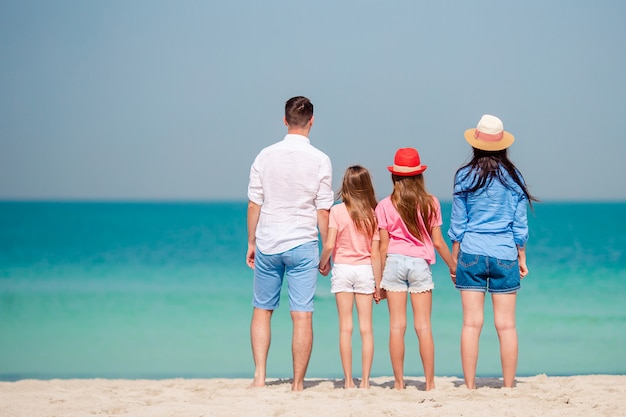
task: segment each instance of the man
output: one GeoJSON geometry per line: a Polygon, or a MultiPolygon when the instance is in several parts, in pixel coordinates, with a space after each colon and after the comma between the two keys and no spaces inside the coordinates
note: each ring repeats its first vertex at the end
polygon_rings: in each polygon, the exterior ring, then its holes
{"type": "Polygon", "coordinates": [[[248,190],[248,246],[246,260],[248,266],[254,270],[253,301],[253,315],[251,323],[251,339],[255,370],[253,386],[265,386],[266,366],[271,336],[271,315],[278,306],[284,276],[288,279],[289,303],[293,325],[292,349],[293,361],[293,376],[292,391],[299,391],[303,389],[304,378],[311,353],[313,338],[312,322],[313,304],[319,263],[318,229],[323,242],[326,238],[329,212],[334,200],[332,185],[332,167],[329,157],[311,145],[308,136],[314,120],[312,103],[305,97],[297,96],[286,101],[284,122],[287,127],[287,134],[284,139],[262,150],[257,156],[251,168],[248,190]]]}

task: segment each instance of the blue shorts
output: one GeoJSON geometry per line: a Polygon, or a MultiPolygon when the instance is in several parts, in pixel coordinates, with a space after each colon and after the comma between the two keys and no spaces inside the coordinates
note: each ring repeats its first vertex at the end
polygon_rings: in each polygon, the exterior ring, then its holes
{"type": "Polygon", "coordinates": [[[460,290],[466,290],[495,293],[515,293],[520,287],[520,274],[518,260],[503,260],[487,256],[467,254],[460,251],[459,255],[456,273],[456,288],[460,290]]]}
{"type": "Polygon", "coordinates": [[[280,294],[284,277],[287,278],[290,311],[312,312],[318,274],[319,260],[319,247],[317,241],[312,241],[298,246],[282,253],[269,255],[263,254],[257,249],[255,253],[255,260],[253,294],[253,306],[265,310],[274,310],[279,306],[280,294]]]}
{"type": "Polygon", "coordinates": [[[433,290],[434,286],[430,264],[425,259],[396,254],[388,254],[386,258],[381,287],[383,289],[394,292],[400,292],[421,293],[433,290]]]}

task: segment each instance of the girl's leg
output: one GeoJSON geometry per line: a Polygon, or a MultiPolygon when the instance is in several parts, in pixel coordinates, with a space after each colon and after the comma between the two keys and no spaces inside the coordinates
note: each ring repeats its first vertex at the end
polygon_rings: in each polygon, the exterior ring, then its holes
{"type": "Polygon", "coordinates": [[[404,341],[407,321],[406,314],[407,292],[401,292],[387,291],[387,298],[390,317],[390,333],[389,344],[390,354],[394,376],[394,389],[405,389],[403,375],[404,352],[405,350],[404,341]]]}
{"type": "Polygon", "coordinates": [[[514,387],[516,369],[518,356],[518,341],[516,329],[515,311],[516,309],[516,293],[508,294],[493,294],[492,297],[494,312],[494,320],[500,343],[500,349],[503,377],[504,387],[514,387]]]}
{"type": "Polygon", "coordinates": [[[369,379],[373,360],[374,348],[374,342],[372,320],[372,314],[373,296],[370,294],[356,294],[355,296],[362,344],[362,378],[360,388],[369,388],[369,379]]]}
{"type": "Polygon", "coordinates": [[[353,388],[355,387],[352,375],[352,342],[353,320],[353,314],[354,294],[347,292],[340,292],[336,294],[336,301],[339,319],[339,331],[340,335],[339,339],[340,353],[344,375],[344,388],[353,388]]]}
{"type": "Polygon", "coordinates": [[[466,386],[470,389],[475,389],[475,379],[478,356],[479,344],[479,340],[484,318],[484,306],[485,292],[462,290],[461,293],[463,312],[463,323],[461,339],[461,357],[464,376],[466,386]]]}
{"type": "Polygon", "coordinates": [[[431,321],[432,297],[432,291],[418,293],[411,293],[411,301],[414,318],[414,326],[418,338],[420,355],[423,365],[426,384],[426,390],[430,390],[435,388],[434,375],[434,343],[432,334],[431,321]]]}

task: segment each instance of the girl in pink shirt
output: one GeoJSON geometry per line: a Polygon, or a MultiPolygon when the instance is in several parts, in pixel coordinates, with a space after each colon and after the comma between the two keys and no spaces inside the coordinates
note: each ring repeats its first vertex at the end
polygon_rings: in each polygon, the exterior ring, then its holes
{"type": "Polygon", "coordinates": [[[403,371],[405,346],[404,342],[407,323],[407,293],[410,293],[415,328],[419,342],[419,347],[426,383],[426,390],[434,389],[434,345],[431,328],[432,290],[434,286],[432,278],[431,265],[435,263],[435,248],[454,276],[456,264],[440,230],[442,225],[440,204],[437,198],[427,192],[422,174],[428,166],[421,164],[418,152],[413,148],[401,148],[396,152],[393,166],[388,166],[394,186],[392,194],[381,201],[375,209],[380,235],[380,249],[383,274],[381,289],[386,292],[390,317],[390,331],[389,346],[394,378],[394,389],[405,389],[403,371]]]}
{"type": "Polygon", "coordinates": [[[339,320],[340,342],[340,353],[344,374],[344,388],[354,388],[355,384],[352,375],[352,352],[353,308],[356,303],[362,344],[362,376],[360,388],[369,388],[369,378],[373,360],[374,346],[372,323],[372,300],[380,301],[380,283],[382,278],[379,245],[379,234],[375,215],[376,199],[369,171],[361,166],[350,166],[345,173],[340,193],[343,202],[335,205],[330,210],[328,235],[320,258],[320,272],[326,276],[330,269],[331,254],[333,261],[331,283],[331,292],[335,294],[339,320]]]}

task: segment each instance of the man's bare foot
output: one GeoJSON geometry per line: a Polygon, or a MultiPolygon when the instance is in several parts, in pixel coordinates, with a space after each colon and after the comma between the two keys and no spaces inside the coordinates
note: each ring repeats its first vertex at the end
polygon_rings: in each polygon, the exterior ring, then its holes
{"type": "Polygon", "coordinates": [[[301,391],[304,389],[304,385],[303,381],[297,381],[296,383],[295,379],[292,383],[291,391],[301,391]]]}

